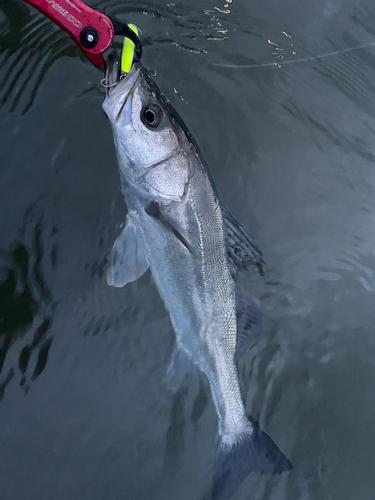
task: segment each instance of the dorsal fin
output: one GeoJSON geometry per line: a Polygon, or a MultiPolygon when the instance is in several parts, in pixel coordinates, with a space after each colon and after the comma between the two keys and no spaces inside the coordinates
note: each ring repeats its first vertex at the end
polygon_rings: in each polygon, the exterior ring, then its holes
{"type": "Polygon", "coordinates": [[[263,255],[259,247],[238,221],[233,217],[223,205],[221,205],[222,213],[226,229],[226,235],[228,259],[231,269],[232,276],[235,276],[238,270],[245,269],[250,265],[254,265],[262,276],[265,275],[263,267],[264,264],[263,255]]]}

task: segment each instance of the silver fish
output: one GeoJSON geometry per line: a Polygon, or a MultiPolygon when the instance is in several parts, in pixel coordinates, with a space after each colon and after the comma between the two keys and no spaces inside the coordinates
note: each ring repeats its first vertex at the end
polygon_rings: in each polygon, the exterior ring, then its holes
{"type": "Polygon", "coordinates": [[[218,428],[213,476],[212,499],[227,500],[250,472],[269,473],[281,473],[292,468],[291,464],[267,434],[247,415],[241,395],[235,359],[239,352],[255,341],[261,329],[261,314],[253,298],[235,284],[234,278],[238,269],[252,263],[262,271],[263,258],[259,248],[242,227],[221,204],[199,149],[186,127],[142,67],[135,65],[126,76],[121,73],[117,56],[112,55],[107,63],[106,80],[107,92],[103,108],[111,123],[119,166],[123,192],[128,210],[125,227],[113,246],[107,278],[108,284],[119,287],[137,279],[149,268],[159,292],[169,313],[176,336],[176,347],[169,371],[170,378],[187,362],[192,362],[205,374],[209,382],[218,418],[218,428]]]}

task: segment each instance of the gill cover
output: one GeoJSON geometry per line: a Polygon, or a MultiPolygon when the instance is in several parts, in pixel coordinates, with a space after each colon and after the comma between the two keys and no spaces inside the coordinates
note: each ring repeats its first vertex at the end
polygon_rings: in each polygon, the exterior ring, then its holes
{"type": "Polygon", "coordinates": [[[118,62],[114,60],[107,66],[107,85],[111,82],[118,82],[114,86],[109,88],[107,96],[103,104],[103,108],[111,122],[120,169],[127,183],[143,195],[147,196],[150,200],[165,204],[175,201],[183,200],[187,190],[189,180],[191,176],[191,147],[182,128],[177,120],[171,115],[168,105],[154,83],[150,81],[144,68],[134,65],[125,77],[118,77],[118,62]]]}

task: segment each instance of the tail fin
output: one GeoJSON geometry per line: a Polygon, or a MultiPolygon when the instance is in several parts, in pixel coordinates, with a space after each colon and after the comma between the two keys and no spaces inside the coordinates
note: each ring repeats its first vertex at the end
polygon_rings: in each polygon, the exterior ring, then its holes
{"type": "Polygon", "coordinates": [[[246,477],[252,472],[272,474],[279,474],[293,468],[291,463],[267,434],[260,430],[258,425],[253,423],[253,432],[242,436],[232,445],[224,444],[218,435],[216,445],[216,451],[213,476],[213,487],[212,500],[228,500],[246,477]]]}

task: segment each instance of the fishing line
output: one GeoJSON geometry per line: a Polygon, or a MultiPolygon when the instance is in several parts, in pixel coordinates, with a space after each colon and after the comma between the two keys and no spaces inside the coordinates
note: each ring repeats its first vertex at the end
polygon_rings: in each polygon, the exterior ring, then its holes
{"type": "Polygon", "coordinates": [[[320,55],[297,59],[281,62],[273,62],[260,64],[246,65],[221,64],[217,63],[212,63],[213,66],[223,67],[230,68],[257,68],[273,66],[277,66],[277,67],[285,65],[298,63],[330,57],[340,54],[350,52],[357,50],[366,48],[375,45],[375,41],[370,43],[361,45],[354,47],[343,49],[320,55]]]}

